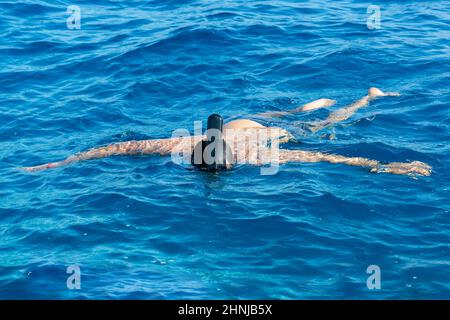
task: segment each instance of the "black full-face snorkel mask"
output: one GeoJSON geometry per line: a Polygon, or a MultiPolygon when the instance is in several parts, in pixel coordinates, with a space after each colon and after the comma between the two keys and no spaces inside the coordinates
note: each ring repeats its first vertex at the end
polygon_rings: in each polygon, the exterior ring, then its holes
{"type": "Polygon", "coordinates": [[[194,148],[191,159],[191,163],[196,167],[203,171],[209,171],[213,172],[230,169],[233,163],[233,155],[231,150],[223,138],[223,118],[217,114],[213,114],[208,117],[206,139],[199,142],[194,148]]]}

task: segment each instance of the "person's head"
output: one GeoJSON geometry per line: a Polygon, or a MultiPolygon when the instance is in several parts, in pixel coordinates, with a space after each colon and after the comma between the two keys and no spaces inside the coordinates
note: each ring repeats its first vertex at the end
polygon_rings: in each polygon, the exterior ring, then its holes
{"type": "Polygon", "coordinates": [[[203,171],[212,171],[212,172],[230,169],[233,163],[233,157],[232,152],[223,137],[223,118],[217,114],[213,114],[208,117],[206,136],[206,139],[199,142],[194,148],[191,159],[193,165],[203,171]]]}

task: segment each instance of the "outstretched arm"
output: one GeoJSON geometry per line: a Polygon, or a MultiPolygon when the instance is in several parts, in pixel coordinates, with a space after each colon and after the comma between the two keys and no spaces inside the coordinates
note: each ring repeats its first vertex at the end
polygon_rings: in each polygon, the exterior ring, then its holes
{"type": "Polygon", "coordinates": [[[61,161],[49,163],[41,165],[22,168],[26,171],[33,172],[67,165],[78,161],[102,158],[119,155],[144,155],[155,154],[166,155],[171,153],[174,148],[183,148],[183,143],[192,143],[191,137],[179,137],[181,138],[158,139],[153,140],[131,141],[116,143],[106,146],[92,149],[88,151],[73,155],[61,161]]]}
{"type": "Polygon", "coordinates": [[[334,100],[322,98],[303,105],[291,110],[286,111],[272,112],[267,112],[259,114],[256,115],[259,116],[268,117],[272,118],[277,117],[281,117],[286,115],[293,114],[301,112],[310,111],[321,108],[328,107],[329,107],[335,104],[337,102],[334,100]]]}
{"type": "Polygon", "coordinates": [[[394,162],[385,164],[378,161],[360,157],[348,157],[339,155],[316,152],[296,150],[289,150],[281,149],[279,156],[280,158],[279,163],[295,162],[319,162],[340,163],[355,166],[359,166],[369,168],[371,172],[380,173],[405,174],[413,174],[427,176],[431,175],[431,167],[425,163],[417,161],[406,163],[394,162]]]}
{"type": "Polygon", "coordinates": [[[368,95],[345,107],[331,113],[327,119],[311,124],[311,131],[315,132],[334,124],[345,120],[351,117],[355,112],[361,108],[366,106],[370,101],[374,100],[379,97],[392,96],[399,96],[400,94],[396,92],[389,92],[385,93],[377,88],[373,87],[368,90],[368,95]]]}

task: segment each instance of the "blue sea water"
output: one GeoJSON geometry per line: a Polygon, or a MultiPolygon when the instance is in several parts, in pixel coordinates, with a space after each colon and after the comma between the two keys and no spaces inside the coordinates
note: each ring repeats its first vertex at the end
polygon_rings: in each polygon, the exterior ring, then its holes
{"type": "Polygon", "coordinates": [[[415,299],[450,298],[450,194],[449,190],[450,140],[450,1],[378,1],[381,11],[380,29],[367,29],[367,1],[220,1],[194,0],[0,1],[0,298],[5,299],[175,299],[179,298],[370,299],[415,299]],[[323,163],[285,164],[275,176],[262,176],[258,167],[245,166],[219,175],[196,172],[174,164],[168,156],[118,157],[88,161],[28,175],[17,168],[59,160],[77,152],[116,141],[169,137],[176,128],[193,129],[193,120],[204,120],[215,111],[227,117],[246,116],[265,111],[286,110],[322,97],[338,100],[331,109],[290,116],[276,123],[289,129],[298,140],[286,147],[366,157],[384,161],[425,161],[434,168],[431,177],[413,177],[371,173],[362,168],[323,163]],[[306,136],[298,123],[325,118],[329,112],[364,96],[370,86],[401,92],[403,96],[378,99],[336,127],[306,136]],[[366,285],[368,265],[381,267],[381,290],[369,290],[366,285]],[[68,290],[66,283],[69,265],[81,267],[81,290],[68,290]],[[81,10],[81,29],[68,29],[66,22],[68,5],[78,5],[81,10]]]}

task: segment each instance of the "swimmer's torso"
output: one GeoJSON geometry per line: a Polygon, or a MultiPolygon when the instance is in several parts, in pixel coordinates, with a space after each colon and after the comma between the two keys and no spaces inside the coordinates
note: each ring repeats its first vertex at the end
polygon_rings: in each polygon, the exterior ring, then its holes
{"type": "MultiPolygon", "coordinates": [[[[278,149],[278,144],[284,143],[290,140],[292,137],[286,130],[276,127],[265,127],[258,124],[260,126],[241,128],[234,125],[230,126],[225,125],[223,138],[232,151],[234,163],[241,164],[247,163],[252,164],[268,163],[275,156],[274,154],[278,149]]],[[[171,153],[177,153],[187,158],[191,156],[194,147],[201,139],[205,139],[205,136],[190,136],[186,137],[171,138],[175,141],[161,141],[159,147],[163,152],[171,148],[171,153]],[[164,145],[166,142],[168,145],[164,145]]]]}

